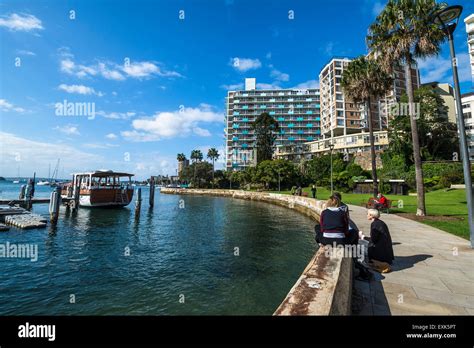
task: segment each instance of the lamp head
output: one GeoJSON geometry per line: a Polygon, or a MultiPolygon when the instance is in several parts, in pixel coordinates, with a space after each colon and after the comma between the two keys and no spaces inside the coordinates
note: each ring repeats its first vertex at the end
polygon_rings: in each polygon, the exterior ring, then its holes
{"type": "Polygon", "coordinates": [[[451,29],[453,32],[456,27],[462,12],[463,7],[459,5],[455,5],[453,6],[447,6],[438,11],[433,14],[433,22],[441,26],[445,30],[451,29]]]}

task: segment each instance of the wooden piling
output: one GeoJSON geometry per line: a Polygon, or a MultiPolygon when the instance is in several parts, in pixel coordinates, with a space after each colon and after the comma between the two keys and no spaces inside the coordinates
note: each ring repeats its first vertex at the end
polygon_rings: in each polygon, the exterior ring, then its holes
{"type": "Polygon", "coordinates": [[[142,198],[141,197],[141,188],[138,188],[137,191],[137,196],[135,204],[135,219],[138,220],[140,215],[141,205],[142,198]]]}
{"type": "Polygon", "coordinates": [[[59,209],[61,202],[61,191],[59,187],[57,187],[52,193],[51,191],[49,208],[50,218],[51,224],[56,224],[58,220],[59,210],[59,209]]]}
{"type": "Polygon", "coordinates": [[[73,200],[72,207],[73,211],[75,211],[77,210],[79,206],[80,192],[80,182],[76,177],[73,183],[74,187],[73,192],[73,200]]]}
{"type": "Polygon", "coordinates": [[[149,199],[149,203],[150,207],[153,207],[154,205],[154,201],[155,187],[155,183],[153,175],[150,179],[150,186],[149,199]]]}

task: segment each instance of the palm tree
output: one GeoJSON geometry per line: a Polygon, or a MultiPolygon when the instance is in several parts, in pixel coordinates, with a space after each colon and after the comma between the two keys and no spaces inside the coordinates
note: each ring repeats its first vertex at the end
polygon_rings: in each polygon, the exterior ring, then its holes
{"type": "Polygon", "coordinates": [[[370,27],[367,39],[368,46],[377,56],[386,71],[391,71],[395,64],[404,64],[406,80],[406,93],[408,97],[411,131],[413,147],[413,158],[415,166],[415,170],[417,193],[417,215],[426,216],[424,184],[418,131],[416,119],[412,115],[414,107],[414,94],[412,83],[411,66],[416,63],[416,58],[423,58],[439,54],[441,45],[445,38],[443,31],[432,21],[431,14],[447,5],[437,3],[436,0],[389,0],[386,6],[370,27]]]}
{"type": "Polygon", "coordinates": [[[217,149],[213,148],[211,148],[208,150],[207,157],[208,158],[212,160],[213,169],[212,182],[212,187],[214,187],[214,177],[215,167],[214,169],[215,162],[220,156],[217,149]]]}
{"type": "Polygon", "coordinates": [[[178,155],[177,153],[177,158],[178,162],[184,162],[186,159],[186,157],[184,153],[179,153],[178,155]]]}
{"type": "Polygon", "coordinates": [[[190,157],[194,164],[194,172],[193,187],[196,182],[196,170],[197,162],[198,162],[202,161],[203,157],[203,155],[201,151],[199,150],[192,150],[191,155],[190,157]]]}
{"type": "Polygon", "coordinates": [[[190,158],[195,163],[199,161],[202,161],[203,157],[203,155],[201,151],[199,150],[192,150],[190,158]]]}
{"type": "Polygon", "coordinates": [[[373,186],[374,198],[378,194],[376,158],[373,129],[372,102],[385,95],[391,87],[393,81],[390,75],[383,70],[375,60],[366,58],[364,55],[349,63],[342,76],[341,84],[345,94],[356,103],[361,104],[365,104],[367,112],[367,117],[369,132],[371,152],[373,186]]]}

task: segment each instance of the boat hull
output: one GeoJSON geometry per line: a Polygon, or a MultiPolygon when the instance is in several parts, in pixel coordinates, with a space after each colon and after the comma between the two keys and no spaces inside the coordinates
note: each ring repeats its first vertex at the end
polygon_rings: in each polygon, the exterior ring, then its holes
{"type": "Polygon", "coordinates": [[[133,190],[129,189],[93,189],[89,190],[81,190],[80,194],[79,201],[80,206],[89,207],[101,207],[126,206],[132,201],[133,195],[133,190]]]}

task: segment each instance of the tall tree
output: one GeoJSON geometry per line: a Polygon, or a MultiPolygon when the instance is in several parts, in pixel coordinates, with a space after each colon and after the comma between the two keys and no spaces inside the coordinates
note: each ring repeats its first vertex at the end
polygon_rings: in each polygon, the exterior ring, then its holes
{"type": "Polygon", "coordinates": [[[264,112],[256,118],[256,119],[252,124],[252,128],[254,131],[256,139],[257,155],[257,164],[265,160],[271,160],[273,156],[274,144],[279,128],[278,122],[272,117],[268,113],[264,112]]]}
{"type": "Polygon", "coordinates": [[[177,153],[177,158],[178,162],[182,162],[186,160],[186,157],[184,153],[179,153],[178,155],[177,153]]]}
{"type": "Polygon", "coordinates": [[[432,22],[431,14],[442,8],[446,4],[439,4],[434,0],[389,0],[385,7],[370,27],[367,42],[370,49],[374,51],[385,69],[390,72],[394,65],[400,63],[405,65],[406,89],[409,103],[413,153],[417,191],[417,215],[422,216],[426,215],[425,197],[419,136],[416,118],[414,114],[414,94],[412,82],[411,66],[416,63],[416,58],[423,58],[434,55],[438,55],[440,51],[440,46],[445,39],[445,35],[439,27],[432,22]]]}
{"type": "Polygon", "coordinates": [[[392,85],[393,80],[389,74],[383,70],[375,60],[366,58],[364,55],[349,63],[342,76],[341,84],[345,94],[353,101],[358,104],[365,104],[367,112],[367,120],[369,131],[371,154],[371,160],[373,184],[373,188],[374,198],[378,193],[378,189],[376,159],[375,144],[373,130],[372,101],[376,101],[387,93],[392,85]]]}
{"type": "Polygon", "coordinates": [[[194,164],[193,168],[194,174],[193,178],[193,182],[196,182],[196,174],[197,162],[198,162],[202,161],[203,157],[203,155],[201,151],[199,150],[192,150],[191,155],[190,157],[194,164]]]}
{"type": "MultiPolygon", "coordinates": [[[[444,103],[442,97],[428,87],[421,87],[415,91],[414,95],[416,103],[420,104],[420,110],[419,117],[417,121],[419,132],[421,159],[427,161],[453,160],[453,153],[457,153],[459,146],[459,142],[457,134],[457,128],[455,124],[448,121],[447,116],[448,109],[444,103]]],[[[392,154],[396,154],[402,156],[406,164],[410,166],[414,163],[412,155],[413,153],[410,136],[410,124],[409,117],[401,115],[390,121],[389,134],[389,150],[392,154]]],[[[408,100],[406,95],[402,95],[401,101],[404,102],[408,100]]]]}
{"type": "Polygon", "coordinates": [[[201,150],[192,150],[190,158],[194,162],[202,161],[203,157],[201,150]]]}
{"type": "Polygon", "coordinates": [[[213,170],[212,171],[212,187],[214,187],[214,180],[215,166],[215,162],[220,156],[220,155],[217,149],[213,148],[208,149],[207,158],[211,159],[212,163],[213,170]]]}

